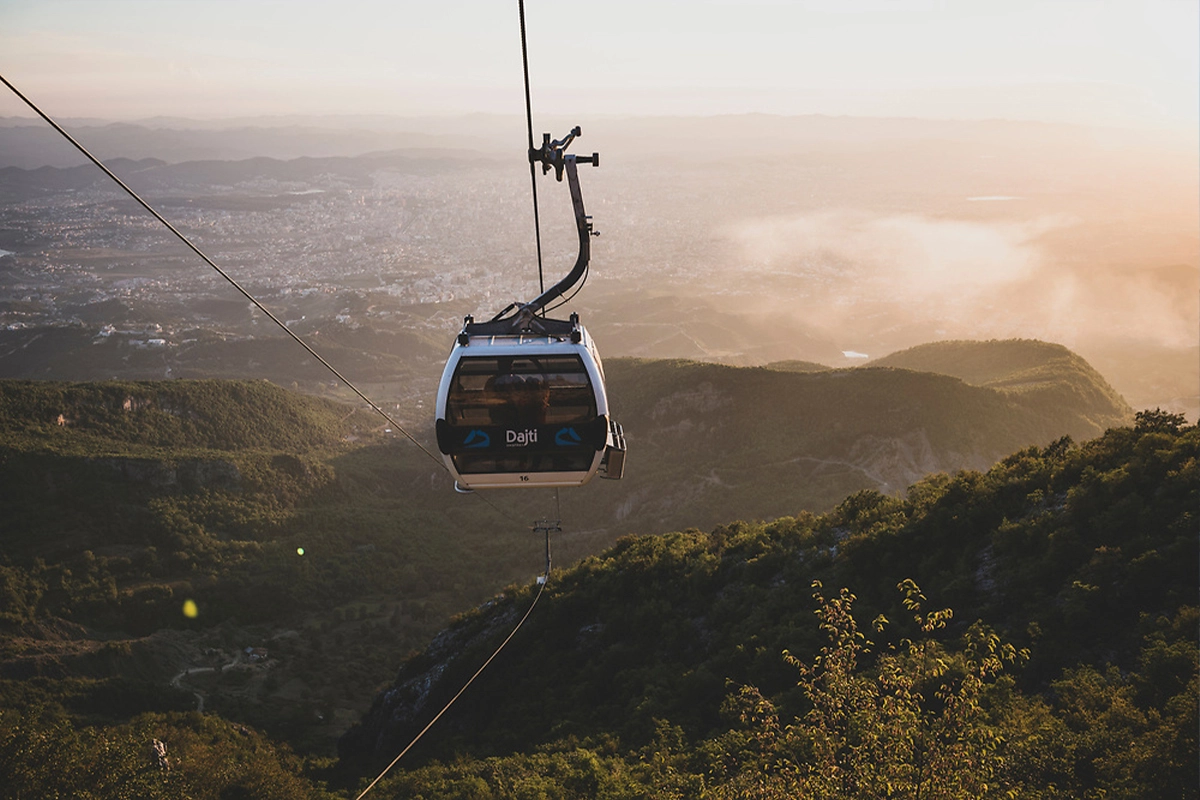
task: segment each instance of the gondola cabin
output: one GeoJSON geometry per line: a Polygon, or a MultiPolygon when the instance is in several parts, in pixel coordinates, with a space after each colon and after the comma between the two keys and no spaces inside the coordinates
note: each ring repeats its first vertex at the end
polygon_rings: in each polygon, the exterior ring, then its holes
{"type": "Polygon", "coordinates": [[[435,423],[438,446],[459,491],[490,488],[583,486],[595,475],[615,479],[622,478],[626,448],[621,426],[610,419],[602,366],[594,343],[574,313],[567,321],[545,317],[546,309],[586,277],[590,256],[590,236],[595,235],[580,193],[577,164],[599,165],[599,155],[575,156],[564,151],[581,133],[578,125],[564,139],[553,142],[547,133],[540,148],[534,150],[530,136],[529,158],[532,177],[536,163],[568,180],[579,241],[579,253],[573,268],[564,278],[528,303],[513,303],[487,322],[476,322],[468,315],[446,364],[439,387],[435,423]]]}
{"type": "Polygon", "coordinates": [[[474,324],[469,320],[456,341],[440,382],[436,411],[437,442],[459,490],[528,487],[566,487],[583,485],[599,472],[604,477],[621,478],[625,447],[620,426],[610,419],[602,365],[592,340],[573,314],[571,322],[541,319],[536,326],[544,330],[499,334],[487,332],[488,323],[474,324]]]}

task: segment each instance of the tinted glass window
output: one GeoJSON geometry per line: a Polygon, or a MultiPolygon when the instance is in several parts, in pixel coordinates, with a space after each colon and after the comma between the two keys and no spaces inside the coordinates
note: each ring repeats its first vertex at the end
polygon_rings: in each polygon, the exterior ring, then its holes
{"type": "Polygon", "coordinates": [[[466,357],[459,362],[447,398],[447,422],[452,426],[525,426],[584,423],[596,419],[596,404],[591,383],[581,358],[575,355],[554,355],[538,357],[466,357]]]}

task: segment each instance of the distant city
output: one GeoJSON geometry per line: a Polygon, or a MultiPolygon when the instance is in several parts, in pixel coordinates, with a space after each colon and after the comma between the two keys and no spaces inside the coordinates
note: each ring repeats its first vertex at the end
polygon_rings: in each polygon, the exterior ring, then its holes
{"type": "MultiPolygon", "coordinates": [[[[1134,144],[1119,152],[1068,128],[1008,142],[1012,126],[856,121],[776,121],[763,150],[739,151],[759,120],[690,122],[641,150],[614,134],[613,155],[581,173],[584,199],[597,231],[589,280],[570,308],[581,312],[606,356],[681,357],[748,365],[795,358],[838,368],[936,339],[1036,338],[1065,344],[1091,360],[1135,406],[1150,402],[1196,415],[1194,333],[1200,314],[1194,303],[1198,276],[1194,157],[1134,144]]],[[[169,162],[170,132],[140,131],[132,137],[152,160],[109,157],[113,168],[236,281],[302,336],[332,327],[424,337],[427,359],[435,362],[466,314],[488,316],[539,291],[529,174],[521,159],[468,150],[397,150],[352,157],[169,162]]],[[[91,165],[70,167],[0,168],[0,332],[0,375],[20,378],[32,370],[4,355],[30,347],[29,335],[46,327],[77,328],[139,348],[174,349],[205,335],[236,342],[278,337],[274,325],[91,165]]],[[[544,282],[555,282],[573,264],[577,246],[566,187],[549,177],[539,181],[544,282]]],[[[0,128],[0,141],[26,142],[26,128],[0,128]]],[[[181,365],[166,363],[155,375],[181,375],[181,365]]],[[[208,134],[191,130],[191,146],[208,134]]]]}
{"type": "MultiPolygon", "coordinates": [[[[475,303],[512,294],[506,284],[521,265],[512,223],[504,219],[499,187],[479,181],[468,190],[423,178],[413,178],[404,188],[382,185],[363,190],[349,188],[331,180],[319,187],[304,184],[255,181],[215,193],[209,186],[190,197],[149,195],[148,200],[221,267],[269,306],[302,309],[309,297],[350,292],[375,301],[360,313],[347,309],[337,315],[342,322],[364,321],[355,317],[387,319],[393,306],[468,302],[467,311],[477,311],[475,303]]],[[[232,287],[113,186],[65,192],[0,207],[5,240],[19,243],[14,251],[5,251],[0,280],[6,326],[94,322],[83,309],[115,301],[131,308],[183,308],[191,311],[175,323],[179,327],[215,322],[203,303],[216,299],[241,300],[232,287]]]]}

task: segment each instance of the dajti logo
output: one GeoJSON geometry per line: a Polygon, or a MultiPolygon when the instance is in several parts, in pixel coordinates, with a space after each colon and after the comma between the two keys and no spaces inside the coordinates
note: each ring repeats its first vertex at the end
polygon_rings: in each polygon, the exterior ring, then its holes
{"type": "Polygon", "coordinates": [[[537,443],[538,438],[536,429],[531,428],[523,431],[506,430],[506,441],[509,446],[525,446],[537,443]]]}
{"type": "Polygon", "coordinates": [[[574,446],[582,443],[582,438],[574,428],[570,427],[566,427],[557,431],[555,438],[555,444],[559,446],[574,446]]]}
{"type": "Polygon", "coordinates": [[[490,436],[485,432],[478,429],[472,429],[468,434],[463,443],[464,447],[473,449],[482,448],[487,448],[490,444],[490,436]]]}

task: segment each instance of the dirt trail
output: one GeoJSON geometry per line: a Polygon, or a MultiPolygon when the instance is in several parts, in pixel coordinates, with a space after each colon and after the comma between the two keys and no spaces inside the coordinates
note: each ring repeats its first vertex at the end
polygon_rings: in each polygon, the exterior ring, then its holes
{"type": "MultiPolygon", "coordinates": [[[[218,667],[193,667],[182,670],[171,679],[171,686],[178,689],[183,689],[182,683],[183,679],[191,675],[217,671],[218,667]]],[[[197,702],[197,712],[203,712],[205,701],[205,694],[197,690],[192,690],[197,702]]],[[[222,665],[219,669],[223,672],[235,666],[240,663],[240,656],[235,656],[234,660],[226,664],[222,665]]]]}

